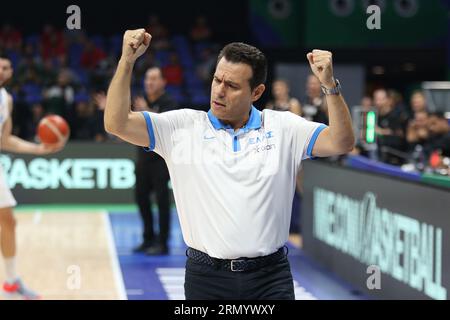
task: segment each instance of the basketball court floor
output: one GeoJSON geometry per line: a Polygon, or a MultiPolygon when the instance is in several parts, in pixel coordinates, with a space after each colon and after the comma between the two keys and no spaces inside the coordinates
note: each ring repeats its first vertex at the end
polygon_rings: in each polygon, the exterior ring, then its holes
{"type": "MultiPolygon", "coordinates": [[[[147,256],[143,254],[133,254],[132,249],[141,241],[141,223],[135,206],[49,206],[19,206],[15,212],[18,223],[18,269],[24,280],[29,286],[41,294],[43,299],[82,299],[111,300],[118,299],[141,300],[184,300],[184,289],[183,291],[185,254],[186,247],[183,241],[175,209],[172,210],[172,223],[170,243],[170,254],[166,256],[147,256]]],[[[289,243],[289,255],[294,281],[296,300],[362,299],[368,298],[334,275],[328,272],[304,255],[301,249],[289,243]]],[[[3,264],[0,262],[0,275],[3,275],[3,264]]]]}

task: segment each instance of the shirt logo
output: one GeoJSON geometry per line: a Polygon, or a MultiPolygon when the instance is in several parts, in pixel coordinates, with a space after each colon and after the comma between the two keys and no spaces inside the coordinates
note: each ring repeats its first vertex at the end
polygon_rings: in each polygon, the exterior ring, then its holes
{"type": "Polygon", "coordinates": [[[259,143],[267,139],[272,138],[274,137],[273,132],[274,131],[269,131],[265,133],[266,134],[260,137],[252,138],[251,137],[248,141],[248,142],[250,145],[259,143]]]}

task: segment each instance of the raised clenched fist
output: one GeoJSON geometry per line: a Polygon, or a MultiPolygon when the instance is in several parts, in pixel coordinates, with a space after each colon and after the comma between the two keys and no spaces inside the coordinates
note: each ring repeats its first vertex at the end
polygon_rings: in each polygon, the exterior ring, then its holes
{"type": "Polygon", "coordinates": [[[335,83],[333,77],[332,53],[328,51],[320,50],[315,49],[307,54],[307,58],[310,64],[313,73],[325,87],[331,88],[335,86],[335,83]]]}
{"type": "Polygon", "coordinates": [[[146,29],[138,29],[134,30],[128,30],[124,33],[122,51],[122,59],[124,59],[128,62],[133,63],[146,51],[150,43],[151,39],[151,35],[144,30],[146,29]]]}

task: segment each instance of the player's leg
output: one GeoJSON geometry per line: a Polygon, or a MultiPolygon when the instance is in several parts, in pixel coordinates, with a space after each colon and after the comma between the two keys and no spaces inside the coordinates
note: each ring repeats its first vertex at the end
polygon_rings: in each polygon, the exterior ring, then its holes
{"type": "Polygon", "coordinates": [[[168,184],[170,178],[167,167],[164,160],[162,158],[156,162],[154,166],[155,170],[152,179],[154,187],[155,186],[154,190],[156,194],[157,201],[159,214],[159,240],[158,244],[147,251],[147,253],[152,255],[167,254],[168,252],[168,244],[170,228],[170,200],[168,184]]]}
{"type": "Polygon", "coordinates": [[[7,207],[5,208],[0,208],[0,247],[3,258],[5,262],[6,278],[7,281],[14,281],[17,277],[15,270],[15,263],[14,258],[16,255],[16,237],[15,233],[16,227],[16,221],[13,215],[12,207],[7,207]]]}
{"type": "Polygon", "coordinates": [[[150,196],[151,184],[148,173],[149,169],[146,162],[142,161],[137,161],[136,166],[136,173],[135,196],[136,202],[138,206],[142,221],[143,225],[143,242],[139,246],[134,249],[134,252],[143,252],[150,248],[153,243],[154,238],[155,238],[153,226],[153,213],[151,207],[150,196]]]}
{"type": "Polygon", "coordinates": [[[6,279],[3,285],[3,293],[7,298],[11,298],[15,297],[27,299],[37,299],[40,297],[31,290],[27,288],[17,274],[16,267],[16,221],[14,217],[12,207],[6,207],[4,208],[0,208],[0,248],[4,260],[6,276],[6,279]]]}

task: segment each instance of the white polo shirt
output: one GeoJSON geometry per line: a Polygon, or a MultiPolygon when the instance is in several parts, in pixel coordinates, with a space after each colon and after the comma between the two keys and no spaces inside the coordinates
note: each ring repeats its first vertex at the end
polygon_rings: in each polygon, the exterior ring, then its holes
{"type": "Polygon", "coordinates": [[[322,124],[308,121],[292,113],[269,110],[259,111],[252,106],[249,120],[244,127],[235,132],[231,127],[222,123],[212,113],[188,109],[182,109],[159,114],[144,112],[151,144],[148,150],[153,150],[164,158],[169,169],[174,195],[184,240],[188,246],[204,252],[213,257],[224,259],[234,259],[240,257],[255,257],[271,254],[284,245],[288,239],[293,197],[295,189],[296,177],[302,160],[310,157],[315,142],[319,134],[326,126],[322,124]]]}

